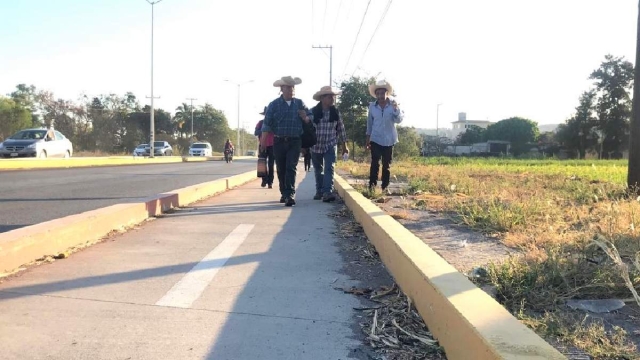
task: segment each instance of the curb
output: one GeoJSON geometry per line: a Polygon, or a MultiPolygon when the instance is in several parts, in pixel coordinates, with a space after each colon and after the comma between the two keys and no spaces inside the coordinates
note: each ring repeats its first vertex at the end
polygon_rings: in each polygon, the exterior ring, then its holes
{"type": "Polygon", "coordinates": [[[421,240],[352,187],[341,177],[335,174],[335,182],[337,191],[363,228],[367,236],[375,247],[385,265],[403,291],[412,299],[415,306],[428,327],[445,350],[448,359],[476,360],[493,359],[526,360],[537,359],[568,359],[513,316],[494,299],[480,289],[421,240]]]}
{"type": "Polygon", "coordinates": [[[149,218],[157,216],[173,208],[186,205],[223,192],[257,179],[255,170],[244,173],[183,188],[149,197],[141,202],[114,205],[36,224],[6,232],[0,234],[0,273],[8,273],[24,265],[48,255],[60,254],[73,247],[95,242],[114,231],[122,231],[149,218]]]}
{"type": "MultiPolygon", "coordinates": [[[[224,156],[198,157],[183,156],[159,157],[152,158],[144,157],[123,156],[121,157],[92,157],[80,158],[58,159],[4,159],[0,160],[0,170],[20,170],[41,169],[64,168],[94,167],[107,166],[142,165],[157,164],[164,164],[190,162],[223,161],[224,156]]],[[[233,159],[249,159],[254,157],[242,156],[238,156],[233,159]]]]}

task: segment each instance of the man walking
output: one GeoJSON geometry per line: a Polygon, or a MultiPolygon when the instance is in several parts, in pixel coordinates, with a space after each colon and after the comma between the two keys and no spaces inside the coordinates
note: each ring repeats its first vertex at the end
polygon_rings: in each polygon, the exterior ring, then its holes
{"type": "Polygon", "coordinates": [[[342,153],[348,153],[348,149],[346,143],[346,133],[344,124],[337,109],[334,104],[336,97],[341,92],[333,90],[330,86],[324,86],[319,91],[314,94],[313,99],[320,102],[312,109],[314,123],[316,128],[317,142],[311,149],[311,156],[315,174],[316,186],[316,193],[313,200],[322,200],[326,202],[334,201],[336,198],[333,192],[334,176],[334,170],[336,159],[337,146],[340,144],[342,153]]]}
{"type": "Polygon", "coordinates": [[[280,186],[281,197],[280,202],[290,207],[295,205],[295,187],[297,166],[301,149],[301,136],[303,132],[302,121],[308,123],[313,120],[313,116],[302,100],[295,98],[295,86],[301,84],[301,79],[286,76],[274,82],[273,86],[280,88],[282,95],[268,105],[265,118],[262,127],[261,146],[265,146],[268,134],[273,132],[274,138],[273,149],[280,186]]]}
{"type": "MultiPolygon", "coordinates": [[[[273,133],[267,133],[265,142],[264,147],[259,145],[259,156],[264,157],[267,162],[267,175],[263,177],[261,186],[263,187],[268,186],[269,189],[271,189],[273,184],[274,176],[274,159],[273,146],[274,138],[273,133]]],[[[259,143],[260,145],[260,141],[262,132],[263,119],[259,121],[256,125],[254,133],[258,138],[259,143]]],[[[259,115],[265,115],[267,108],[266,106],[263,111],[259,115]]]]}
{"type": "Polygon", "coordinates": [[[366,135],[367,135],[367,149],[371,150],[371,161],[369,183],[369,188],[372,189],[376,187],[379,173],[380,160],[382,160],[382,190],[385,191],[390,183],[390,165],[392,161],[393,153],[393,147],[398,141],[398,134],[395,126],[403,121],[403,113],[399,108],[395,100],[391,101],[387,96],[393,92],[393,88],[387,81],[381,80],[369,86],[369,93],[377,100],[369,104],[366,135]]]}

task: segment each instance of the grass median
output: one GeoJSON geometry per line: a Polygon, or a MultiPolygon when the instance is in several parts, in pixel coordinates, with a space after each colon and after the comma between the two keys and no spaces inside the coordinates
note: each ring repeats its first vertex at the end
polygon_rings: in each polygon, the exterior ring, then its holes
{"type": "MultiPolygon", "coordinates": [[[[635,290],[640,284],[640,237],[637,228],[640,224],[640,199],[628,193],[626,188],[627,160],[597,161],[585,160],[579,161],[461,158],[420,158],[395,163],[392,167],[393,181],[404,184],[400,191],[408,209],[438,212],[517,251],[507,259],[488,262],[472,279],[480,285],[489,285],[495,288],[495,298],[523,322],[547,338],[581,349],[597,359],[639,358],[634,343],[625,327],[601,317],[567,309],[566,300],[587,299],[634,299],[640,302],[635,290]]],[[[367,179],[369,166],[363,163],[345,162],[338,165],[340,171],[354,178],[367,179]]],[[[373,199],[384,196],[379,190],[371,191],[363,185],[357,187],[366,196],[373,199]]]]}

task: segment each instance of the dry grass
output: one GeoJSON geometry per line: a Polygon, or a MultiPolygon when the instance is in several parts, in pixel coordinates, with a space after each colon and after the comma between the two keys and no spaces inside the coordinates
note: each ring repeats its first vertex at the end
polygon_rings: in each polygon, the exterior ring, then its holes
{"type": "MultiPolygon", "coordinates": [[[[528,318],[528,324],[562,322],[565,328],[579,331],[581,335],[567,335],[560,330],[551,334],[599,358],[625,358],[629,351],[623,333],[598,328],[593,324],[576,324],[574,319],[559,320],[552,315],[568,299],[628,298],[640,284],[640,267],[631,266],[640,250],[640,235],[637,228],[640,223],[640,198],[629,197],[625,183],[627,170],[625,161],[579,161],[435,158],[393,163],[392,170],[399,180],[408,183],[409,193],[415,195],[411,207],[442,212],[473,229],[496,237],[506,245],[523,250],[524,256],[510,259],[503,263],[488,264],[486,280],[496,287],[498,300],[516,315],[522,310],[544,315],[528,318]]],[[[368,164],[348,162],[339,164],[339,169],[359,178],[368,178],[368,164]]],[[[367,197],[376,198],[377,194],[363,190],[367,197]]],[[[531,326],[537,330],[541,325],[531,326]]]]}

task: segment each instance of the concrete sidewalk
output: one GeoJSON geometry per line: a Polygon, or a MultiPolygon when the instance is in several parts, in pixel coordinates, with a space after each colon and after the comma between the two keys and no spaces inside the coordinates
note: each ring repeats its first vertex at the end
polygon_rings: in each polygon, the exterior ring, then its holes
{"type": "Polygon", "coordinates": [[[278,202],[280,195],[276,189],[262,189],[257,181],[212,198],[187,209],[182,209],[54,263],[35,267],[3,281],[0,285],[0,359],[346,359],[360,344],[353,307],[361,305],[356,298],[333,288],[357,285],[341,272],[343,261],[336,246],[335,223],[326,215],[338,206],[312,200],[315,190],[313,173],[300,172],[296,207],[288,208],[278,202]]]}

